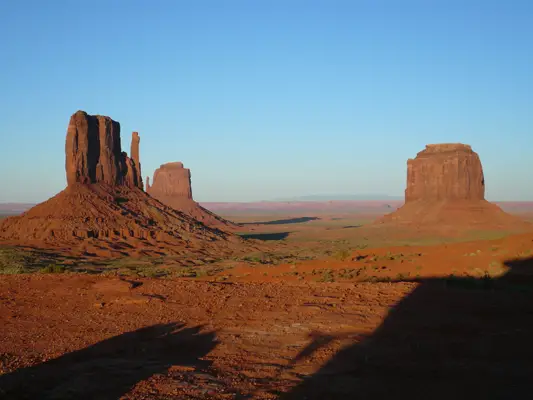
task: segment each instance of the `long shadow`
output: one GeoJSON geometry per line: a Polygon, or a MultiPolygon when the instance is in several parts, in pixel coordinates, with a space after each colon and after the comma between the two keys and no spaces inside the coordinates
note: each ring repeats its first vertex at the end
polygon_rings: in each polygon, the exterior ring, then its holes
{"type": "Polygon", "coordinates": [[[293,218],[277,220],[260,222],[256,222],[242,223],[242,225],[277,225],[292,224],[303,223],[316,220],[317,220],[321,219],[317,217],[297,217],[293,218]]]}
{"type": "MultiPolygon", "coordinates": [[[[373,399],[400,398],[433,399],[503,399],[530,398],[533,387],[533,257],[525,260],[510,260],[505,264],[511,269],[503,276],[496,279],[422,279],[414,290],[391,309],[381,326],[369,336],[345,346],[314,374],[280,397],[282,399],[373,399]]],[[[293,364],[341,336],[314,333],[309,345],[293,360],[293,364]]]]}
{"type": "Polygon", "coordinates": [[[171,323],[154,325],[122,334],[40,364],[22,369],[0,376],[0,400],[29,399],[84,399],[117,400],[130,391],[135,384],[150,377],[155,374],[164,373],[173,365],[184,365],[199,368],[209,365],[199,358],[209,353],[216,345],[214,332],[200,333],[201,326],[186,328],[183,324],[171,323]]]}
{"type": "Polygon", "coordinates": [[[291,232],[278,232],[274,233],[265,233],[245,234],[241,234],[240,236],[245,239],[254,239],[264,241],[273,241],[282,240],[286,238],[287,238],[290,233],[291,232]]]}

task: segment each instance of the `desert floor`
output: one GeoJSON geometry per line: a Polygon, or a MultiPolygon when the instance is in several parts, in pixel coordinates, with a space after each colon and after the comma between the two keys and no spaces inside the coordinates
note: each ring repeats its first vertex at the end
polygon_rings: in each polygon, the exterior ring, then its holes
{"type": "Polygon", "coordinates": [[[264,250],[224,259],[177,261],[171,258],[71,259],[48,252],[0,247],[0,399],[323,399],[382,398],[519,398],[530,391],[533,354],[533,233],[475,231],[444,234],[379,228],[370,223],[376,215],[352,213],[332,215],[317,213],[278,215],[230,215],[226,217],[245,224],[239,234],[262,241],[264,250]]]}

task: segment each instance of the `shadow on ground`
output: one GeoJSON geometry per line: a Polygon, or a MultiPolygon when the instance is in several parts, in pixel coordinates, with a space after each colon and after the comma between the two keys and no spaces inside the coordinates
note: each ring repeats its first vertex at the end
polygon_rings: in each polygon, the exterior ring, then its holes
{"type": "Polygon", "coordinates": [[[183,324],[171,323],[155,325],[122,334],[100,342],[79,351],[75,351],[34,366],[20,369],[0,377],[0,399],[86,399],[115,400],[126,394],[139,382],[149,378],[154,374],[165,373],[173,365],[182,365],[199,368],[208,366],[208,362],[198,359],[209,353],[216,345],[214,332],[200,333],[201,326],[186,328],[183,324]]]}
{"type": "Polygon", "coordinates": [[[291,232],[277,232],[275,233],[266,233],[244,234],[239,235],[244,239],[252,239],[264,241],[274,241],[283,240],[287,238],[290,233],[291,232]]]}
{"type": "Polygon", "coordinates": [[[311,221],[319,220],[321,218],[315,217],[295,217],[297,218],[293,218],[277,220],[270,221],[260,222],[240,223],[243,225],[277,225],[292,224],[303,223],[311,221]]]}
{"type": "Polygon", "coordinates": [[[343,334],[312,334],[310,344],[292,361],[292,366],[321,349],[325,349],[332,341],[343,340],[344,347],[314,374],[306,378],[288,392],[280,395],[280,399],[384,399],[388,398],[445,399],[511,399],[529,397],[533,388],[533,279],[533,258],[511,261],[504,263],[510,268],[506,274],[496,279],[435,279],[419,280],[420,284],[406,297],[393,307],[380,327],[368,337],[355,339],[343,334]]]}

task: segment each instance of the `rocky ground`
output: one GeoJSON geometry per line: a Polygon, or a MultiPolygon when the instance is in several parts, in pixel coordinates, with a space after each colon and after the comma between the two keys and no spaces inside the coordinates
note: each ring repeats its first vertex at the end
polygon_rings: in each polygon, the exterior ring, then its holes
{"type": "MultiPolygon", "coordinates": [[[[301,281],[282,274],[276,279],[265,279],[262,273],[229,277],[220,282],[216,276],[184,279],[120,278],[86,274],[18,274],[1,276],[0,283],[0,390],[0,397],[7,399],[59,398],[105,399],[219,399],[382,398],[401,395],[424,399],[430,392],[432,398],[513,398],[528,389],[533,349],[528,343],[533,330],[530,317],[533,312],[532,289],[527,278],[531,265],[532,235],[519,235],[496,240],[433,246],[412,246],[412,251],[428,257],[424,276],[416,278],[405,276],[384,282],[324,282],[318,275],[301,281]],[[459,270],[476,259],[485,264],[484,252],[498,251],[502,261],[498,274],[475,278],[466,274],[450,277],[437,268],[431,277],[430,261],[446,254],[459,270]],[[475,249],[481,252],[471,255],[465,251],[475,249]]],[[[383,257],[380,262],[392,269],[400,260],[383,257]]],[[[385,249],[373,251],[386,256],[385,249]]]]}

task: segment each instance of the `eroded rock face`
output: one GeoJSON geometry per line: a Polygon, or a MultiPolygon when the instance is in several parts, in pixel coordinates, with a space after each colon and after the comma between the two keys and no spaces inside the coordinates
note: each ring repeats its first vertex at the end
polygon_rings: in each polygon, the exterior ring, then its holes
{"type": "Polygon", "coordinates": [[[68,128],[65,147],[66,157],[66,167],[67,185],[78,183],[86,184],[97,183],[104,183],[112,186],[119,185],[142,188],[142,182],[139,159],[139,137],[135,132],[132,139],[132,149],[135,149],[135,159],[130,159],[121,149],[120,124],[107,116],[95,116],[89,115],[83,111],[78,111],[71,116],[68,128]]]}
{"type": "Polygon", "coordinates": [[[191,177],[190,170],[185,168],[181,162],[173,162],[169,163],[163,164],[155,171],[152,184],[147,190],[150,195],[157,198],[163,196],[170,196],[177,198],[192,200],[191,177]]]}
{"type": "MultiPolygon", "coordinates": [[[[130,158],[121,150],[120,125],[109,117],[89,115],[81,110],[71,116],[66,138],[66,173],[68,185],[65,189],[50,199],[31,208],[21,215],[0,220],[0,240],[1,244],[20,245],[49,249],[54,248],[67,254],[106,257],[172,254],[176,255],[191,254],[197,259],[209,253],[218,257],[232,246],[241,246],[241,238],[219,229],[211,228],[188,214],[166,205],[141,190],[142,184],[139,156],[139,138],[137,133],[133,133],[131,149],[134,157],[130,158]]],[[[190,193],[190,182],[186,191],[190,193]]],[[[190,176],[187,169],[186,176],[190,176]]]]}
{"type": "Polygon", "coordinates": [[[458,144],[428,144],[425,149],[417,154],[416,158],[407,160],[407,187],[405,193],[405,199],[406,203],[418,200],[432,201],[453,200],[484,200],[485,190],[485,184],[482,166],[478,154],[473,151],[470,145],[458,144]]]}
{"type": "Polygon", "coordinates": [[[416,158],[407,161],[407,187],[405,193],[405,204],[399,209],[376,220],[376,224],[391,223],[414,227],[418,230],[441,236],[454,236],[475,230],[498,230],[521,231],[531,228],[529,224],[517,217],[507,214],[496,205],[485,200],[485,183],[482,166],[479,157],[468,144],[453,143],[427,145],[425,149],[417,154],[416,158]]]}
{"type": "Polygon", "coordinates": [[[143,184],[142,179],[140,159],[140,154],[139,150],[140,138],[138,132],[132,132],[131,148],[130,153],[133,161],[137,183],[136,187],[137,186],[143,190],[143,184]]]}

